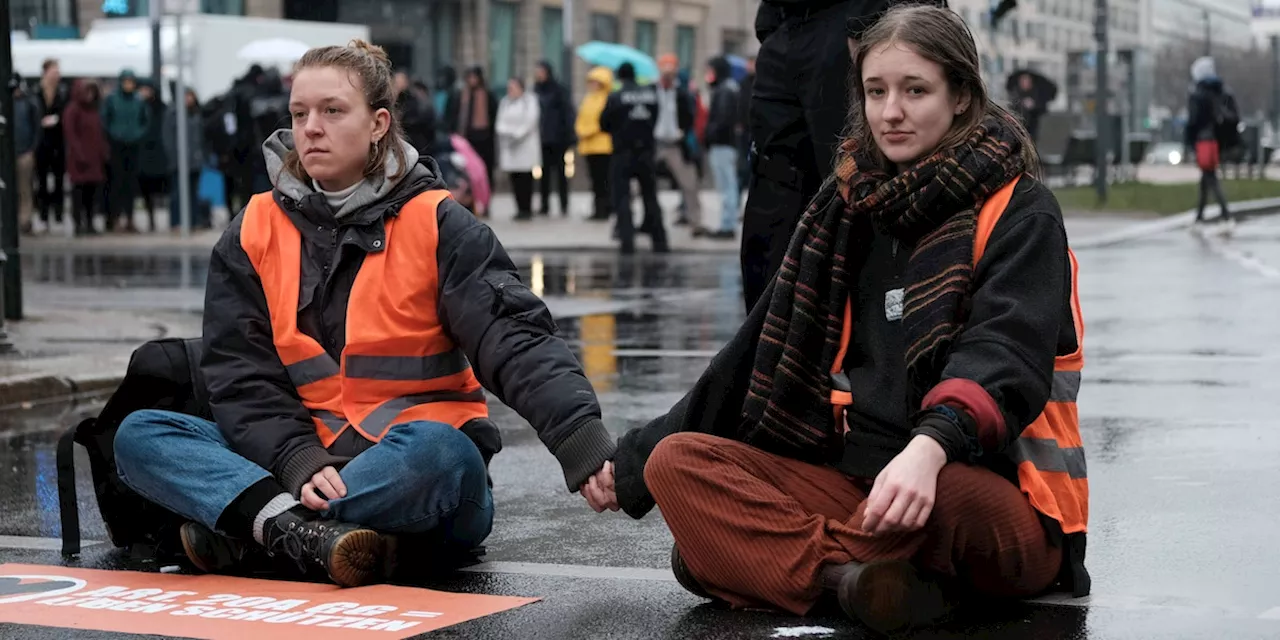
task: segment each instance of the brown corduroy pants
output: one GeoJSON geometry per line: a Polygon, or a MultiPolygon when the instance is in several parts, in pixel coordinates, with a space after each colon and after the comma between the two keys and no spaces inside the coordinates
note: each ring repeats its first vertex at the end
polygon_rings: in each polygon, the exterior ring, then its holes
{"type": "Polygon", "coordinates": [[[820,571],[824,565],[881,560],[910,560],[921,570],[962,580],[980,594],[1002,597],[1024,597],[1042,592],[1055,581],[1061,562],[1061,549],[1051,545],[1034,509],[1016,486],[987,469],[958,463],[947,464],[939,475],[935,505],[925,527],[917,531],[873,536],[860,529],[871,482],[852,478],[831,467],[813,465],[775,455],[739,442],[700,433],[678,433],[661,440],[645,466],[644,479],[660,508],[688,570],[709,593],[736,607],[770,606],[801,615],[809,611],[821,595],[820,571]]]}

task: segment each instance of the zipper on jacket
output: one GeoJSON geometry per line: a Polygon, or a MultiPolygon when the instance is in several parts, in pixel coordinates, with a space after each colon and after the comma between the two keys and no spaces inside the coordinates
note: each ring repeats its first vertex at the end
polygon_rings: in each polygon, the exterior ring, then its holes
{"type": "Polygon", "coordinates": [[[323,334],[325,350],[336,359],[340,361],[341,353],[332,353],[335,342],[332,335],[324,319],[325,315],[324,311],[328,306],[328,297],[330,286],[331,272],[333,271],[334,253],[337,243],[338,230],[335,228],[330,230],[330,251],[322,268],[321,290],[317,315],[320,320],[319,324],[320,330],[323,334]]]}

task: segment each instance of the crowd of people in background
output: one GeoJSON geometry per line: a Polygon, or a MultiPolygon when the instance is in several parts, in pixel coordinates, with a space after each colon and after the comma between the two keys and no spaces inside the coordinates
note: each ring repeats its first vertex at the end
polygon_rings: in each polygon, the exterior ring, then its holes
{"type": "MultiPolygon", "coordinates": [[[[660,78],[638,85],[632,69],[590,68],[583,98],[576,106],[570,90],[546,61],[539,63],[529,79],[512,77],[503,96],[495,94],[481,67],[470,67],[460,76],[451,66],[438,70],[432,87],[400,70],[393,81],[406,139],[422,153],[436,159],[455,196],[480,217],[486,218],[496,177],[510,185],[519,221],[570,213],[572,166],[581,160],[593,196],[588,221],[615,221],[615,237],[630,251],[632,225],[615,214],[630,207],[633,178],[648,211],[638,230],[653,237],[655,249],[666,250],[665,231],[655,195],[659,179],[668,180],[681,196],[676,224],[691,227],[693,235],[732,241],[737,227],[748,143],[746,117],[750,75],[741,84],[733,78],[726,58],[715,58],[705,67],[704,86],[691,77],[689,62],[667,53],[659,58],[660,78]],[[605,107],[630,85],[644,95],[649,108],[610,119],[605,107]],[[720,191],[721,209],[705,220],[699,193],[708,180],[720,191]],[[631,115],[643,115],[638,124],[629,122],[631,115]]],[[[188,89],[180,102],[186,111],[187,173],[179,176],[178,114],[172,85],[167,89],[126,69],[113,80],[63,79],[57,59],[45,61],[38,83],[13,75],[8,86],[14,97],[20,222],[24,234],[65,231],[80,235],[181,229],[179,194],[185,181],[192,229],[211,229],[214,199],[234,215],[255,194],[271,188],[260,144],[269,134],[288,123],[289,76],[254,65],[225,92],[204,102],[188,89]],[[146,216],[136,215],[139,199],[146,216]]]]}
{"type": "MultiPolygon", "coordinates": [[[[19,205],[19,223],[24,234],[69,226],[76,235],[98,234],[94,216],[103,215],[103,231],[136,232],[135,207],[140,196],[150,230],[160,229],[163,198],[176,203],[179,180],[186,179],[192,194],[198,193],[200,172],[207,159],[201,106],[195,92],[187,91],[183,102],[188,113],[187,132],[190,170],[186,176],[178,176],[177,112],[162,100],[158,86],[152,80],[139,78],[130,70],[122,71],[109,92],[92,79],[79,79],[64,84],[57,60],[46,60],[38,83],[30,89],[16,73],[8,83],[14,99],[19,205]]],[[[192,197],[193,227],[209,228],[209,208],[192,197]]],[[[169,228],[179,228],[177,207],[169,207],[169,228]]]]}

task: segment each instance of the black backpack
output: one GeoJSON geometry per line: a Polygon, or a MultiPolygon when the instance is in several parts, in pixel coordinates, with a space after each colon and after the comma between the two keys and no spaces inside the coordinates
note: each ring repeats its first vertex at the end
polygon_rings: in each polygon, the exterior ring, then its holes
{"type": "Polygon", "coordinates": [[[59,441],[56,458],[62,529],[62,554],[73,555],[80,553],[80,534],[75,475],[74,444],[81,444],[87,451],[98,505],[111,542],[117,547],[129,548],[134,557],[160,558],[181,557],[183,553],[178,532],[185,519],[137,494],[118,478],[114,456],[114,437],[122,421],[133,412],[146,409],[169,410],[212,419],[205,386],[199,371],[201,340],[171,338],[148,342],[134,351],[121,384],[108,401],[98,417],[86,419],[66,431],[59,441]]]}
{"type": "Polygon", "coordinates": [[[1239,111],[1233,95],[1224,89],[1222,93],[1210,97],[1213,120],[1214,136],[1222,150],[1232,149],[1242,144],[1242,138],[1239,130],[1240,120],[1239,111]]]}

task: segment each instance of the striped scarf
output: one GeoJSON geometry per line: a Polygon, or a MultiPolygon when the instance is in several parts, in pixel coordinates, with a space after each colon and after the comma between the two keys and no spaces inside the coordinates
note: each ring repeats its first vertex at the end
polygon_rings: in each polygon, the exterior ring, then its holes
{"type": "Polygon", "coordinates": [[[800,221],[776,278],[743,409],[743,441],[776,453],[819,462],[841,451],[843,427],[835,423],[830,403],[831,373],[840,345],[844,307],[871,246],[872,224],[913,249],[907,267],[903,314],[908,382],[913,407],[938,382],[954,341],[962,329],[971,285],[976,212],[987,197],[1027,170],[1011,125],[997,116],[988,116],[966,141],[918,161],[914,166],[893,176],[858,168],[874,166],[851,139],[841,145],[834,177],[824,185],[800,221]]]}

